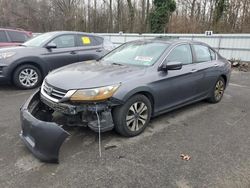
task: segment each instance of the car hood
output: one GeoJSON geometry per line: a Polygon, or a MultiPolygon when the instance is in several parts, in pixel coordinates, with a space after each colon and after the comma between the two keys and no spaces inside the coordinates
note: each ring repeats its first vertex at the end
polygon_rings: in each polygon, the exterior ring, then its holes
{"type": "Polygon", "coordinates": [[[15,52],[21,54],[25,51],[30,51],[34,50],[35,47],[31,47],[19,46],[10,46],[8,47],[0,48],[0,53],[11,52],[15,52]]]}
{"type": "Polygon", "coordinates": [[[134,79],[138,76],[141,76],[145,74],[146,68],[144,67],[133,66],[123,65],[116,65],[104,62],[92,61],[85,61],[87,62],[82,62],[69,65],[58,69],[50,73],[45,79],[48,84],[58,88],[66,90],[77,89],[92,88],[106,86],[124,82],[129,80],[134,79]]]}

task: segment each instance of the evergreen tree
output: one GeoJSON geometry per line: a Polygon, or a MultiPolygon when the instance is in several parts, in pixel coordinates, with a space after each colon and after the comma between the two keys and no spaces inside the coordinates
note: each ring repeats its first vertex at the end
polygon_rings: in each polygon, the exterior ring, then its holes
{"type": "Polygon", "coordinates": [[[215,7],[213,19],[213,25],[215,30],[217,30],[217,25],[220,20],[224,14],[228,7],[228,2],[229,4],[228,0],[216,0],[215,3],[215,7]]]}
{"type": "Polygon", "coordinates": [[[154,33],[160,33],[164,32],[164,29],[166,25],[169,21],[170,16],[172,12],[174,12],[176,8],[176,4],[175,0],[154,0],[153,3],[155,7],[153,13],[152,11],[150,19],[151,27],[151,31],[154,33]]]}

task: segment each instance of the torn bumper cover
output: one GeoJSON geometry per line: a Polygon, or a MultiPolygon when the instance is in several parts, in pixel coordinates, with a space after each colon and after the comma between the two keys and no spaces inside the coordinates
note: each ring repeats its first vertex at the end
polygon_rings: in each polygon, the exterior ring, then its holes
{"type": "Polygon", "coordinates": [[[40,90],[37,90],[26,102],[21,108],[21,122],[22,130],[20,136],[24,143],[28,148],[34,155],[36,157],[42,161],[49,162],[58,163],[58,157],[60,148],[64,141],[70,134],[67,132],[57,124],[52,122],[48,122],[37,119],[34,115],[40,104],[40,90]]]}
{"type": "Polygon", "coordinates": [[[23,105],[20,110],[20,114],[22,130],[20,136],[23,141],[28,148],[34,155],[36,157],[42,161],[47,162],[54,162],[58,163],[59,150],[64,141],[70,134],[61,127],[65,126],[81,126],[88,127],[95,132],[99,132],[99,124],[100,126],[100,131],[105,132],[113,129],[114,125],[111,112],[111,106],[119,104],[117,101],[110,102],[84,104],[73,105],[68,103],[56,103],[39,94],[41,93],[39,88],[23,105]],[[58,121],[58,117],[64,118],[58,121]],[[98,122],[97,114],[98,114],[99,120],[98,122]]]}

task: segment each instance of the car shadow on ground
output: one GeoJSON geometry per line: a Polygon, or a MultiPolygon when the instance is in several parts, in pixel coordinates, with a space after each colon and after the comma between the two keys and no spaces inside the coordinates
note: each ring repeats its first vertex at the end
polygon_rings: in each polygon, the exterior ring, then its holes
{"type": "Polygon", "coordinates": [[[0,91],[21,91],[21,89],[19,89],[13,85],[10,84],[0,83],[0,91]]]}
{"type": "MultiPolygon", "coordinates": [[[[109,131],[110,132],[101,133],[101,143],[103,152],[116,148],[120,148],[129,144],[134,144],[141,140],[151,136],[160,131],[172,125],[177,126],[181,123],[181,125],[187,126],[185,123],[185,119],[186,115],[191,113],[194,111],[198,111],[202,108],[209,106],[209,103],[202,101],[181,108],[161,115],[156,117],[152,118],[149,125],[142,134],[135,137],[131,138],[124,137],[115,132],[115,130],[109,131]]],[[[99,134],[85,127],[74,127],[64,126],[64,129],[71,134],[62,146],[59,158],[61,160],[66,161],[70,158],[84,151],[92,151],[96,150],[96,154],[98,157],[98,148],[99,134]]],[[[12,85],[6,84],[0,84],[0,91],[7,91],[7,94],[18,94],[22,93],[27,96],[34,91],[30,90],[21,90],[12,85]]],[[[25,153],[28,155],[31,153],[22,145],[25,153]]]]}
{"type": "MultiPolygon", "coordinates": [[[[180,124],[183,126],[189,126],[185,122],[185,118],[193,112],[198,111],[202,108],[207,108],[210,104],[205,101],[201,101],[167,113],[165,113],[159,116],[152,118],[148,127],[144,131],[143,133],[135,137],[131,138],[124,137],[120,135],[113,130],[108,132],[101,133],[101,143],[103,152],[116,148],[120,148],[126,145],[130,144],[134,144],[147,137],[151,136],[172,125],[177,126],[180,124]]],[[[99,134],[85,127],[66,127],[65,129],[70,133],[69,137],[62,146],[59,159],[60,157],[64,161],[66,161],[73,156],[82,152],[91,151],[96,150],[96,154],[98,155],[98,148],[99,134]]]]}

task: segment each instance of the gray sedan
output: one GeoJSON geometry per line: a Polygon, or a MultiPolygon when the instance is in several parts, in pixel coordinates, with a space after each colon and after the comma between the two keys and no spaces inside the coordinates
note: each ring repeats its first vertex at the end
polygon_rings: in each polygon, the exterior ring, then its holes
{"type": "Polygon", "coordinates": [[[136,41],[124,44],[111,52],[98,61],[90,61],[67,66],[56,70],[50,73],[45,79],[40,89],[34,93],[21,109],[22,125],[22,130],[21,137],[33,154],[42,160],[52,162],[58,161],[58,151],[65,138],[70,134],[59,126],[60,123],[66,126],[84,126],[88,127],[94,131],[106,131],[114,129],[123,136],[129,137],[138,135],[146,128],[151,118],[161,114],[201,100],[205,99],[212,103],[217,103],[222,99],[224,91],[229,82],[231,69],[230,63],[222,57],[213,49],[204,43],[181,40],[173,40],[155,39],[153,40],[136,41]]]}

